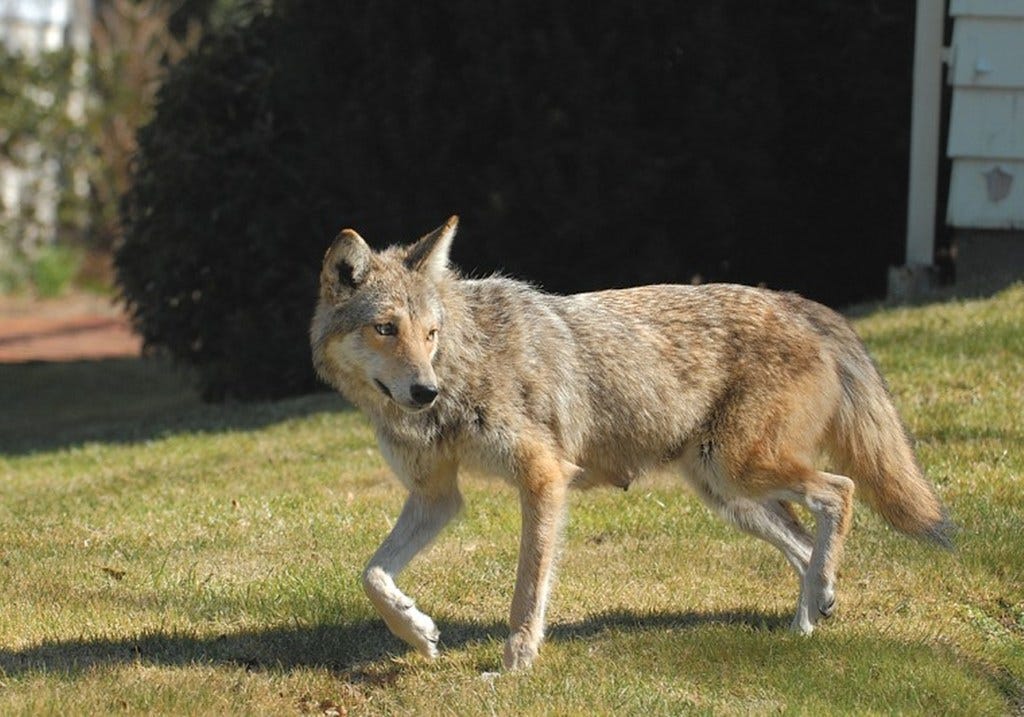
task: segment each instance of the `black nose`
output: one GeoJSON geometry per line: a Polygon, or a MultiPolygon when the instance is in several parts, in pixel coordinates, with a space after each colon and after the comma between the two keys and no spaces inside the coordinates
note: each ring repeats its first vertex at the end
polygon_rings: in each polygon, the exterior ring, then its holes
{"type": "Polygon", "coordinates": [[[432,403],[438,395],[438,389],[434,386],[430,386],[419,384],[413,384],[410,389],[410,394],[413,401],[420,406],[426,406],[432,403]]]}

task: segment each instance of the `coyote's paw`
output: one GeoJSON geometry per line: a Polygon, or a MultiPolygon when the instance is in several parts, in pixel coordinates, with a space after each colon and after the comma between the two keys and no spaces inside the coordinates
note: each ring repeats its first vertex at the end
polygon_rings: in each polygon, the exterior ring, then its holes
{"type": "Polygon", "coordinates": [[[806,615],[799,612],[794,617],[789,628],[791,632],[802,635],[808,636],[812,634],[814,630],[814,624],[806,615]]]}
{"type": "Polygon", "coordinates": [[[831,617],[835,611],[836,603],[834,581],[827,579],[822,581],[821,586],[816,595],[816,606],[818,613],[814,620],[831,617]]]}
{"type": "Polygon", "coordinates": [[[821,590],[813,602],[807,600],[808,604],[801,598],[797,610],[790,627],[791,631],[799,634],[810,635],[814,630],[815,625],[821,620],[829,618],[834,614],[836,603],[833,589],[821,590]]]}
{"type": "Polygon", "coordinates": [[[503,665],[506,670],[516,670],[530,668],[538,653],[538,646],[537,642],[524,633],[518,632],[510,635],[505,646],[503,661],[503,665]]]}
{"type": "Polygon", "coordinates": [[[407,608],[388,614],[384,612],[383,617],[390,630],[397,636],[414,648],[423,656],[432,659],[438,656],[437,644],[439,639],[439,631],[431,617],[417,609],[414,604],[410,604],[407,608]]]}
{"type": "Polygon", "coordinates": [[[379,568],[372,568],[364,576],[364,587],[368,596],[392,633],[410,645],[425,657],[434,658],[438,655],[437,644],[439,637],[439,631],[431,618],[416,608],[414,601],[399,590],[389,575],[379,568]]]}

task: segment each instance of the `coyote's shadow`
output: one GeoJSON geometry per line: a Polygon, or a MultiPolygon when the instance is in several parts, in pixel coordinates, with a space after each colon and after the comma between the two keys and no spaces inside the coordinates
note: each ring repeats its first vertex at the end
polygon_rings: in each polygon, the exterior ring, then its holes
{"type": "MultiPolygon", "coordinates": [[[[122,639],[90,638],[49,641],[19,650],[0,649],[0,673],[10,677],[29,672],[57,673],[73,676],[101,667],[134,664],[173,666],[204,664],[241,666],[249,670],[289,670],[301,668],[318,668],[345,674],[350,680],[372,671],[376,679],[381,678],[374,666],[394,656],[409,653],[409,649],[391,635],[379,620],[364,620],[351,623],[293,626],[201,636],[170,632],[152,632],[122,639]]],[[[779,630],[788,623],[784,615],[737,611],[701,613],[693,612],[638,614],[627,612],[604,613],[575,622],[551,625],[548,639],[555,642],[586,638],[611,630],[644,631],[693,629],[712,624],[737,624],[765,630],[779,630]]],[[[503,623],[453,622],[441,618],[441,650],[504,640],[508,627],[503,623]]],[[[494,664],[483,668],[497,668],[500,650],[495,651],[494,664]]]]}

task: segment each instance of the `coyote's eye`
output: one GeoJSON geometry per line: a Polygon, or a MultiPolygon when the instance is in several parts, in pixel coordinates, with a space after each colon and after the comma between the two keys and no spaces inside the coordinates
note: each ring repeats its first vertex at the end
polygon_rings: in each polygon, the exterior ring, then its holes
{"type": "Polygon", "coordinates": [[[377,333],[382,336],[393,336],[397,334],[397,326],[391,322],[387,322],[385,323],[374,324],[374,328],[377,333]]]}
{"type": "Polygon", "coordinates": [[[427,340],[431,342],[435,341],[437,337],[438,333],[438,329],[431,329],[427,335],[427,340]]]}

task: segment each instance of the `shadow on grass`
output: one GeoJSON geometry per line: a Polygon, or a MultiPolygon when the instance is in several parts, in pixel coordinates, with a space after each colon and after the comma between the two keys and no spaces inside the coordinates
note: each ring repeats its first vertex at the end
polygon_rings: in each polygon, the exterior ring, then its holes
{"type": "MultiPolygon", "coordinates": [[[[88,638],[52,641],[19,650],[0,649],[0,675],[9,679],[28,674],[44,674],[73,679],[98,669],[130,665],[181,667],[210,665],[256,672],[285,672],[301,669],[323,669],[346,681],[385,687],[395,684],[407,670],[410,663],[389,658],[413,653],[377,620],[362,620],[350,623],[286,627],[203,636],[158,632],[120,639],[88,638]]],[[[609,631],[620,633],[667,632],[679,633],[713,625],[743,626],[758,631],[783,632],[789,621],[788,615],[738,611],[637,614],[624,611],[600,614],[580,621],[555,625],[549,633],[548,642],[585,640],[609,631]]],[[[900,643],[885,638],[865,637],[843,643],[840,649],[851,652],[853,661],[865,662],[879,654],[904,655],[912,662],[924,653],[944,663],[959,665],[1000,692],[1010,712],[1024,707],[1024,681],[1003,667],[994,667],[945,648],[900,643]]],[[[441,653],[487,643],[495,647],[475,669],[490,671],[500,669],[501,644],[508,632],[505,623],[450,622],[442,620],[441,653]]],[[[816,660],[829,653],[828,643],[811,640],[787,640],[777,656],[782,660],[816,660]]],[[[746,669],[751,659],[737,654],[738,669],[746,669]]],[[[739,649],[746,642],[733,640],[730,649],[739,649]]]]}
{"type": "MultiPolygon", "coordinates": [[[[388,657],[412,652],[377,620],[365,620],[352,623],[286,627],[205,636],[158,632],[120,639],[89,638],[51,641],[19,650],[0,649],[0,673],[10,677],[26,673],[53,673],[74,676],[102,667],[132,664],[175,666],[206,664],[240,666],[250,670],[289,670],[301,668],[321,668],[356,678],[367,671],[377,674],[388,657]]],[[[738,611],[734,612],[639,614],[616,612],[597,615],[581,621],[554,625],[547,640],[557,642],[588,638],[610,630],[638,632],[693,629],[712,624],[744,625],[760,630],[783,630],[788,623],[787,616],[738,611]]],[[[509,628],[503,623],[442,622],[441,651],[504,640],[509,628]]],[[[489,669],[498,668],[499,648],[489,669]]]]}
{"type": "Polygon", "coordinates": [[[209,432],[258,428],[289,419],[318,413],[353,410],[338,395],[328,392],[274,402],[206,404],[201,401],[186,375],[174,369],[167,360],[125,358],[88,361],[0,364],[0,453],[11,455],[63,448],[91,441],[118,443],[139,442],[179,432],[209,432]]]}

